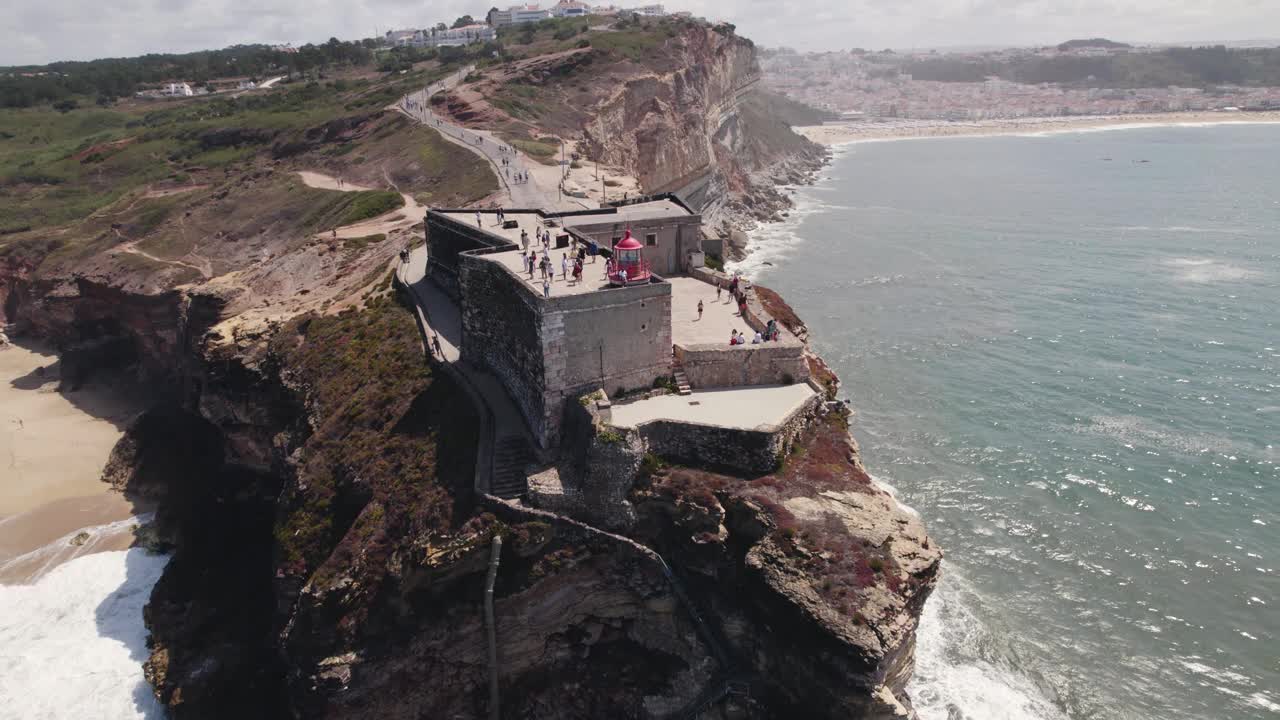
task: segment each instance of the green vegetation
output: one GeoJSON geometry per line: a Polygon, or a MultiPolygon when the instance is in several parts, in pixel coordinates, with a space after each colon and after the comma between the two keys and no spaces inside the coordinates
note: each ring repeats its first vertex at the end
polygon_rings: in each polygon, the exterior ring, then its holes
{"type": "MultiPolygon", "coordinates": [[[[373,244],[381,243],[386,239],[386,235],[381,233],[354,238],[344,240],[343,245],[344,250],[358,252],[373,244]]],[[[378,272],[381,273],[381,268],[378,272]]]]}
{"type": "Polygon", "coordinates": [[[624,440],[624,436],[619,432],[611,430],[605,430],[597,434],[597,439],[601,442],[609,444],[621,444],[624,440]]]}
{"type": "Polygon", "coordinates": [[[275,528],[275,537],[292,571],[306,574],[317,569],[360,518],[358,531],[348,536],[369,554],[363,560],[375,566],[388,550],[386,536],[423,540],[449,532],[457,518],[465,519],[468,510],[455,508],[455,498],[467,496],[475,450],[476,421],[462,392],[447,379],[434,377],[424,360],[413,315],[389,297],[378,297],[360,311],[350,310],[334,316],[309,315],[293,320],[276,335],[271,346],[272,361],[307,390],[313,431],[300,452],[299,482],[275,528]]]}
{"type": "Polygon", "coordinates": [[[129,96],[145,85],[158,85],[165,82],[184,81],[198,87],[218,78],[247,77],[264,78],[269,75],[290,75],[339,66],[363,65],[369,62],[374,41],[344,42],[331,38],[327,43],[303,45],[296,53],[279,52],[266,45],[241,45],[218,50],[179,54],[152,54],[131,58],[115,58],[81,62],[58,62],[47,65],[0,68],[0,107],[26,107],[57,102],[71,110],[76,104],[75,97],[96,98],[99,103],[108,104],[116,98],[129,96]]]}
{"type": "MultiPolygon", "coordinates": [[[[256,158],[285,157],[306,151],[358,126],[410,89],[438,78],[444,70],[436,69],[403,75],[393,80],[295,84],[273,92],[234,98],[138,104],[127,109],[93,109],[62,113],[46,108],[0,110],[0,234],[26,228],[36,229],[81,220],[142,187],[159,182],[188,182],[202,170],[237,167],[256,158]]],[[[389,196],[368,207],[389,209],[389,196]]],[[[332,149],[353,147],[334,143],[332,149]]]]}
{"type": "Polygon", "coordinates": [[[546,162],[554,159],[560,149],[558,142],[547,142],[545,138],[538,140],[514,139],[510,140],[510,144],[526,154],[541,162],[546,162]]]}
{"type": "Polygon", "coordinates": [[[389,191],[364,191],[356,193],[346,193],[350,200],[341,219],[337,222],[337,226],[344,226],[379,216],[404,206],[404,200],[400,193],[389,191]]]}

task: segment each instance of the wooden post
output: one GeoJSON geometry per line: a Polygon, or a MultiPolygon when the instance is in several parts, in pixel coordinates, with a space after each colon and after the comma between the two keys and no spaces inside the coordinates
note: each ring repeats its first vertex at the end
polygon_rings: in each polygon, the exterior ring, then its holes
{"type": "Polygon", "coordinates": [[[502,543],[501,536],[495,534],[492,541],[491,555],[485,590],[484,607],[488,643],[489,681],[489,720],[500,720],[498,665],[495,618],[493,605],[494,589],[500,558],[502,543]]]}

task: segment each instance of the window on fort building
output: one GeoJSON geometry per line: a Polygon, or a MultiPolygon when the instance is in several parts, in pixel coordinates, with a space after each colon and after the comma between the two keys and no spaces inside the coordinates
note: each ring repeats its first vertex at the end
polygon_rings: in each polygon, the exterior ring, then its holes
{"type": "Polygon", "coordinates": [[[615,236],[612,238],[611,245],[615,246],[621,241],[622,237],[623,236],[615,236]]]}
{"type": "Polygon", "coordinates": [[[645,246],[657,246],[657,235],[654,233],[650,233],[645,235],[645,246]]]}

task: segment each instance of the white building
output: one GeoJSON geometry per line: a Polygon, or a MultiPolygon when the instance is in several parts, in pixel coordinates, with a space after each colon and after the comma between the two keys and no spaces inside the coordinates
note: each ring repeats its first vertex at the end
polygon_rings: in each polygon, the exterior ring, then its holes
{"type": "Polygon", "coordinates": [[[496,38],[495,28],[485,24],[474,24],[465,26],[443,30],[434,30],[426,31],[426,41],[429,46],[462,46],[474,43],[488,42],[496,38]]]}
{"type": "Polygon", "coordinates": [[[666,12],[664,6],[661,4],[653,4],[634,8],[629,11],[643,16],[656,17],[666,16],[666,12]]]}
{"type": "Polygon", "coordinates": [[[172,97],[189,97],[195,95],[189,84],[185,83],[168,83],[161,91],[161,95],[172,97]]]}
{"type": "Polygon", "coordinates": [[[551,11],[542,9],[537,5],[516,5],[504,10],[491,10],[487,18],[488,24],[495,28],[506,26],[540,21],[551,17],[551,11]]]}
{"type": "Polygon", "coordinates": [[[586,3],[575,0],[561,0],[549,10],[553,16],[558,18],[567,17],[582,17],[590,14],[590,8],[586,3]]]}
{"type": "Polygon", "coordinates": [[[393,31],[386,34],[386,44],[396,47],[427,47],[460,46],[491,41],[496,38],[495,28],[482,24],[474,24],[461,27],[441,30],[437,29],[406,31],[393,31]]]}
{"type": "Polygon", "coordinates": [[[403,46],[411,44],[414,37],[421,34],[421,30],[404,29],[406,30],[393,30],[387,31],[384,37],[385,44],[394,47],[399,46],[403,46]]]}

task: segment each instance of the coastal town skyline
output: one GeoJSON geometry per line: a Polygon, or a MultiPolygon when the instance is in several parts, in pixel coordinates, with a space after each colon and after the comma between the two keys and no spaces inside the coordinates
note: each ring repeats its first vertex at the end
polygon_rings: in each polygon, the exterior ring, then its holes
{"type": "MultiPolygon", "coordinates": [[[[1051,45],[1073,37],[1103,36],[1135,44],[1197,45],[1212,44],[1275,46],[1277,39],[1260,36],[1259,28],[1280,26],[1280,6],[1261,8],[1247,0],[1216,4],[1210,12],[1196,3],[1179,0],[1142,0],[1122,7],[1090,1],[1065,13],[1037,0],[990,0],[974,3],[951,0],[917,0],[908,7],[871,0],[844,2],[828,0],[792,5],[746,1],[688,0],[665,8],[736,25],[740,33],[767,47],[796,46],[801,50],[830,51],[854,47],[947,50],[1051,45]]],[[[170,3],[160,11],[143,4],[85,13],[76,1],[54,4],[20,0],[4,21],[9,42],[0,53],[0,66],[20,66],[157,53],[191,52],[243,44],[304,44],[334,37],[346,40],[375,37],[399,27],[430,27],[468,14],[482,22],[490,7],[507,8],[509,3],[482,5],[466,0],[451,0],[428,7],[402,0],[366,0],[314,3],[306,16],[297,16],[291,5],[271,0],[248,6],[229,0],[207,3],[170,3]]]]}

